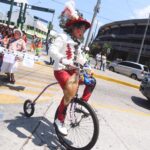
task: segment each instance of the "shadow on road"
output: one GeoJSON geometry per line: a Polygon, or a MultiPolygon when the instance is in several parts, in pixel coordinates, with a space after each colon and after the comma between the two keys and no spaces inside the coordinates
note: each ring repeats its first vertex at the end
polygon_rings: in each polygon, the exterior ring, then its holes
{"type": "Polygon", "coordinates": [[[46,118],[41,116],[42,117],[38,117],[26,118],[25,116],[21,115],[22,116],[16,116],[16,118],[11,120],[6,120],[3,122],[8,123],[8,124],[7,128],[12,132],[16,134],[17,136],[21,138],[25,138],[25,145],[28,144],[27,140],[32,140],[33,143],[38,146],[42,146],[46,144],[49,149],[50,147],[50,150],[62,149],[62,150],[64,149],[59,142],[57,138],[55,133],[55,129],[53,128],[53,124],[47,119],[46,118]]]}
{"type": "Polygon", "coordinates": [[[10,84],[7,80],[6,76],[2,75],[0,75],[0,86],[4,86],[9,88],[9,89],[17,91],[22,91],[26,88],[23,86],[18,86],[10,84]]]}
{"type": "Polygon", "coordinates": [[[146,109],[150,110],[150,102],[148,100],[138,97],[132,96],[131,98],[133,102],[137,105],[146,109]]]}

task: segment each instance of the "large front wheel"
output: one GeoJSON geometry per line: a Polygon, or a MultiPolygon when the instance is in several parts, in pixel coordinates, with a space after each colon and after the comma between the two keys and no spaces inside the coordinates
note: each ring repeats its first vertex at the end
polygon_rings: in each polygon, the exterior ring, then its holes
{"type": "MultiPolygon", "coordinates": [[[[87,103],[78,99],[74,99],[69,105],[66,112],[65,125],[68,131],[68,135],[67,136],[63,136],[56,128],[56,133],[58,137],[61,144],[69,150],[90,150],[95,144],[98,138],[99,132],[99,122],[97,116],[91,106],[87,103]]],[[[55,119],[57,118],[57,112],[56,110],[55,119]]]]}

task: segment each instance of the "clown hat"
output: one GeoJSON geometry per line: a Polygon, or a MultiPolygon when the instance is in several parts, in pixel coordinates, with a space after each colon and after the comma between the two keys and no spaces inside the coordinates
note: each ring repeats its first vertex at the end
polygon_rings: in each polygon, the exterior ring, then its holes
{"type": "Polygon", "coordinates": [[[85,25],[86,29],[90,28],[91,26],[90,22],[89,22],[83,18],[83,16],[79,11],[75,10],[75,4],[74,0],[69,0],[66,4],[66,6],[64,10],[62,12],[59,18],[60,20],[60,27],[64,29],[71,27],[74,25],[78,24],[85,25]]]}

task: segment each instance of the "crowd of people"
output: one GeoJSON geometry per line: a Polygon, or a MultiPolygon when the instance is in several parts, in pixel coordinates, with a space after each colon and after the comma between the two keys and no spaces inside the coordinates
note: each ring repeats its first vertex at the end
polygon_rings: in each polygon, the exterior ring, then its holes
{"type": "MultiPolygon", "coordinates": [[[[0,47],[2,47],[6,49],[10,52],[14,52],[16,51],[23,52],[27,52],[27,44],[28,40],[27,36],[25,32],[26,31],[22,31],[16,27],[9,27],[3,24],[0,24],[0,47]]],[[[13,63],[11,62],[5,62],[5,60],[6,54],[2,53],[0,53],[0,71],[1,73],[5,73],[7,76],[7,77],[6,81],[14,84],[15,82],[15,78],[14,74],[18,65],[18,62],[21,60],[17,57],[15,57],[15,59],[13,63]]],[[[34,52],[35,56],[36,56],[40,57],[42,48],[43,48],[42,39],[38,37],[35,35],[33,35],[32,38],[30,49],[28,49],[30,51],[34,52]]]]}
{"type": "MultiPolygon", "coordinates": [[[[0,41],[1,47],[7,48],[9,52],[21,51],[20,52],[26,51],[26,46],[27,40],[25,32],[24,33],[19,29],[15,28],[17,27],[11,28],[7,26],[1,25],[0,26],[0,41]]],[[[8,62],[9,61],[4,61],[5,59],[5,55],[7,54],[1,53],[1,70],[0,68],[1,73],[5,73],[7,76],[7,81],[14,84],[15,82],[15,78],[14,74],[18,65],[19,58],[15,57],[13,63],[12,61],[8,62]]],[[[9,56],[10,58],[13,59],[13,57],[9,56]]]]}

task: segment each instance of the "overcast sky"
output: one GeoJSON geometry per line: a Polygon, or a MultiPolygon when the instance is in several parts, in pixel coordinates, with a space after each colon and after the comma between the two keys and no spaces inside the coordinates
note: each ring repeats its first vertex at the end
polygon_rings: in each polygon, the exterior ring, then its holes
{"type": "MultiPolygon", "coordinates": [[[[93,30],[96,29],[96,25],[97,23],[96,21],[98,21],[98,27],[107,23],[109,23],[115,21],[132,19],[141,18],[148,18],[148,16],[150,12],[150,0],[101,0],[100,9],[100,10],[96,18],[95,24],[95,26],[93,26],[93,30]]],[[[66,0],[16,0],[14,1],[21,2],[27,2],[28,4],[35,5],[47,8],[55,9],[55,14],[53,23],[54,25],[54,29],[57,29],[55,30],[60,31],[60,29],[58,25],[58,17],[63,9],[65,4],[66,0]]],[[[97,0],[75,0],[76,6],[76,8],[80,10],[84,15],[85,18],[91,21],[92,19],[94,6],[96,5],[97,0]]],[[[49,21],[52,19],[52,14],[46,13],[45,12],[33,11],[29,9],[26,11],[32,15],[38,16],[49,21]]],[[[10,6],[2,3],[0,3],[0,12],[6,13],[4,12],[8,11],[10,6]]],[[[14,7],[13,11],[14,10],[19,9],[18,7],[14,7]]]]}

